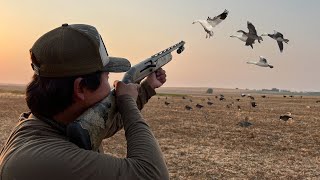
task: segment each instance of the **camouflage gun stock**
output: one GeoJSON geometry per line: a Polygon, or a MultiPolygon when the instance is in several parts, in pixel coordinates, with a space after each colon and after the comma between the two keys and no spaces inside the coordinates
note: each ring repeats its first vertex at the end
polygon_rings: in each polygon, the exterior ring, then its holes
{"type": "MultiPolygon", "coordinates": [[[[97,151],[102,141],[107,135],[108,131],[115,122],[116,118],[117,110],[115,100],[115,89],[113,89],[109,95],[109,96],[86,111],[72,123],[68,125],[66,130],[69,140],[77,145],[81,148],[88,150],[92,150],[97,151]]],[[[143,79],[172,60],[171,52],[175,51],[176,49],[178,54],[183,53],[185,41],[182,41],[162,51],[131,67],[129,71],[126,72],[122,80],[125,83],[139,83],[143,79]]]]}

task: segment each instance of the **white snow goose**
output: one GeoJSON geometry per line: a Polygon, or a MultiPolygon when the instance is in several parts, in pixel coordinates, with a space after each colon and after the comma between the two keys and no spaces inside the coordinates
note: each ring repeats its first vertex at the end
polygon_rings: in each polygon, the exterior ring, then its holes
{"type": "Polygon", "coordinates": [[[283,34],[274,30],[274,34],[271,34],[265,33],[260,36],[268,36],[277,41],[280,51],[281,52],[283,52],[283,42],[288,43],[289,41],[288,39],[284,39],[283,34]]]}
{"type": "Polygon", "coordinates": [[[210,38],[214,34],[213,32],[213,28],[217,25],[221,23],[228,15],[229,11],[227,10],[224,11],[224,12],[219,15],[212,18],[208,17],[207,20],[196,20],[191,24],[200,23],[206,32],[207,34],[206,33],[206,38],[210,38]]]}
{"type": "Polygon", "coordinates": [[[249,30],[249,32],[248,33],[242,30],[240,30],[236,31],[243,34],[241,36],[237,35],[233,35],[229,37],[234,37],[240,39],[242,41],[246,42],[245,46],[251,46],[253,49],[253,45],[256,39],[257,41],[258,39],[259,44],[262,40],[263,41],[262,37],[257,35],[257,32],[254,25],[251,22],[247,21],[247,26],[249,30]]]}
{"type": "Polygon", "coordinates": [[[265,58],[261,56],[260,55],[260,60],[258,62],[248,61],[247,64],[252,64],[262,67],[268,67],[273,68],[273,66],[268,63],[266,59],[267,58],[265,58]]]}

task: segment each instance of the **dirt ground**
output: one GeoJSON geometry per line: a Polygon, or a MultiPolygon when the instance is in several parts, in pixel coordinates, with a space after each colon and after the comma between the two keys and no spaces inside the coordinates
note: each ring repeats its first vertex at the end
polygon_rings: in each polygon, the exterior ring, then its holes
{"type": "MultiPolygon", "coordinates": [[[[284,98],[282,95],[268,95],[263,99],[260,94],[251,94],[255,100],[245,97],[241,97],[239,92],[226,92],[224,101],[219,100],[221,92],[210,95],[194,93],[184,95],[157,95],[152,98],[142,111],[144,117],[152,129],[160,145],[166,160],[171,179],[296,179],[320,179],[320,103],[316,103],[320,97],[298,96],[284,98]],[[291,111],[293,120],[285,121],[279,120],[279,116],[287,113],[291,111]],[[252,124],[248,127],[241,127],[238,123],[242,121],[246,121],[252,124]],[[205,106],[200,109],[196,107],[196,103],[205,106]],[[191,106],[193,110],[186,110],[185,105],[191,106]],[[256,107],[250,106],[252,101],[257,103],[256,107]],[[208,101],[212,102],[212,105],[207,105],[208,101]],[[165,102],[171,103],[166,106],[165,102]]],[[[0,93],[0,148],[15,124],[20,113],[27,110],[23,95],[7,93],[0,93]]],[[[105,152],[120,157],[126,157],[126,146],[123,130],[111,138],[104,141],[105,152]]]]}

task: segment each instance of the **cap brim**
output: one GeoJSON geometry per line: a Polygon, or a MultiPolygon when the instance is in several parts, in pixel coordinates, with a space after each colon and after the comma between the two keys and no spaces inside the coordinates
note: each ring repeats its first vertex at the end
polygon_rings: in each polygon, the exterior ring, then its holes
{"type": "Polygon", "coordinates": [[[128,71],[131,67],[131,65],[129,61],[127,59],[123,58],[115,57],[110,57],[109,55],[109,61],[107,65],[105,66],[104,67],[104,71],[111,72],[124,72],[128,71]]]}

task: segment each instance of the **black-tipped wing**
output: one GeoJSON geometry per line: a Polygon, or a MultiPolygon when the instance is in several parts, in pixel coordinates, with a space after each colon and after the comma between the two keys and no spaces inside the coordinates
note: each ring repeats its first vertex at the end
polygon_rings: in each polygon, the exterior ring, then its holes
{"type": "Polygon", "coordinates": [[[279,32],[275,31],[274,32],[274,37],[277,38],[282,38],[283,40],[283,34],[279,32]]]}
{"type": "Polygon", "coordinates": [[[254,25],[250,22],[248,20],[247,25],[247,26],[249,30],[249,34],[257,35],[257,32],[254,25]]]}
{"type": "Polygon", "coordinates": [[[225,20],[228,15],[229,11],[227,10],[224,11],[224,12],[219,15],[212,18],[208,17],[207,20],[208,23],[213,27],[214,27],[220,23],[224,20],[225,20]]]}
{"type": "Polygon", "coordinates": [[[277,41],[280,51],[281,53],[283,50],[283,42],[281,41],[277,41]]]}
{"type": "Polygon", "coordinates": [[[247,33],[246,32],[242,30],[238,30],[237,32],[242,33],[246,35],[247,33]]]}

